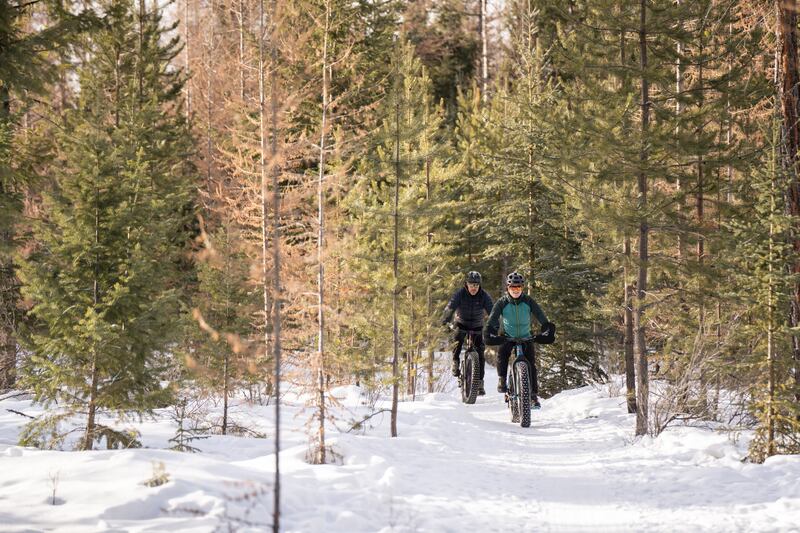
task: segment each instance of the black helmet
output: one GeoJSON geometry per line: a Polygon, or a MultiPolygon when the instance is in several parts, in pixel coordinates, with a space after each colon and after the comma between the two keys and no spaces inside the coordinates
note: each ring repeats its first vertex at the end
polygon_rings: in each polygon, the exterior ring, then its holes
{"type": "Polygon", "coordinates": [[[518,272],[515,271],[507,275],[506,286],[515,285],[525,285],[525,278],[518,272]]]}
{"type": "Polygon", "coordinates": [[[481,284],[482,279],[480,273],[476,271],[471,271],[467,273],[466,278],[466,283],[472,283],[481,284]]]}

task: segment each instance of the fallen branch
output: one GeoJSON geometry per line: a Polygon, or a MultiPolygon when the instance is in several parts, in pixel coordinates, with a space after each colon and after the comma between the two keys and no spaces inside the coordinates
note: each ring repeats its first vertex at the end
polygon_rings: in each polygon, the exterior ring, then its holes
{"type": "Polygon", "coordinates": [[[377,411],[370,414],[359,421],[353,422],[350,428],[345,432],[348,433],[354,430],[362,427],[364,423],[372,418],[377,415],[383,413],[392,411],[389,409],[382,409],[377,411]]]}
{"type": "Polygon", "coordinates": [[[29,415],[26,414],[19,411],[17,411],[13,409],[5,409],[9,412],[25,417],[31,419],[35,419],[36,417],[29,415]]]}
{"type": "Polygon", "coordinates": [[[15,398],[22,396],[26,396],[30,394],[29,392],[23,391],[17,391],[6,396],[0,397],[0,401],[3,401],[8,399],[15,398]]]}

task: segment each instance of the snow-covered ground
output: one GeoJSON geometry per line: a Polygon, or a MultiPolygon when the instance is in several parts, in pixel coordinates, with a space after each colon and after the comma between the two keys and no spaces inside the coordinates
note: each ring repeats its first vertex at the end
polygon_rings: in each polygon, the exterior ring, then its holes
{"type": "MultiPolygon", "coordinates": [[[[487,395],[470,407],[459,402],[457,391],[425,395],[400,404],[399,438],[389,438],[389,413],[375,417],[364,431],[344,433],[330,427],[328,435],[340,464],[314,466],[305,462],[308,446],[303,427],[309,416],[298,403],[283,410],[282,493],[282,530],[304,532],[680,531],[800,531],[800,456],[770,458],[763,466],[744,462],[748,437],[685,427],[671,428],[656,439],[632,439],[634,419],[624,411],[624,397],[609,397],[608,387],[574,389],[544,401],[528,430],[512,424],[500,395],[493,392],[497,382],[493,369],[487,368],[487,395]]],[[[272,509],[273,449],[273,406],[237,406],[236,420],[263,431],[268,438],[217,436],[192,443],[203,451],[193,454],[167,451],[167,441],[175,432],[169,418],[138,424],[146,448],[120,451],[68,452],[20,448],[15,444],[23,418],[6,409],[36,413],[29,401],[0,401],[0,532],[268,531],[272,509]],[[144,485],[162,462],[169,481],[155,488],[144,485]]],[[[340,428],[367,412],[359,389],[338,388],[340,428]]]]}

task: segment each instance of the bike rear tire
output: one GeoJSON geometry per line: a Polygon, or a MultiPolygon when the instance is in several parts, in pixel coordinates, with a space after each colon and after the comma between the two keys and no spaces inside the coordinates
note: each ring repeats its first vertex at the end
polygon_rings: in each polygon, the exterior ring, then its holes
{"type": "Polygon", "coordinates": [[[530,427],[531,419],[531,383],[529,367],[526,361],[519,361],[515,363],[515,371],[517,383],[515,387],[518,392],[518,397],[519,415],[518,420],[521,426],[525,428],[530,427]]]}
{"type": "Polygon", "coordinates": [[[470,351],[465,355],[465,360],[463,376],[462,399],[464,403],[471,404],[475,404],[478,394],[479,388],[481,384],[479,358],[477,351],[470,351]]]}

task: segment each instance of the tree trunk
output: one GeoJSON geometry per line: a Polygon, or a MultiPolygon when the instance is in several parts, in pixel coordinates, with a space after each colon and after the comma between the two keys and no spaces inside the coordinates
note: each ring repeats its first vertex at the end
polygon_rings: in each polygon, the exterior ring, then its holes
{"type": "MultiPolygon", "coordinates": [[[[427,318],[426,329],[425,342],[427,353],[428,393],[434,393],[434,349],[431,342],[431,326],[430,321],[433,315],[431,280],[432,269],[429,262],[426,266],[426,314],[427,318]]],[[[426,156],[425,170],[426,174],[426,205],[430,206],[431,194],[430,171],[430,158],[426,156]]],[[[429,250],[432,240],[432,229],[429,227],[426,234],[426,238],[429,250]]]]}
{"type": "MultiPolygon", "coordinates": [[[[781,47],[780,59],[782,120],[783,126],[782,158],[784,170],[790,178],[790,184],[786,192],[787,211],[792,217],[794,223],[792,241],[795,257],[800,256],[800,230],[797,225],[800,214],[800,185],[798,181],[797,159],[800,148],[800,94],[800,73],[798,69],[797,4],[796,0],[777,0],[779,30],[779,43],[781,47]]],[[[800,405],[800,337],[794,333],[792,337],[794,392],[794,401],[800,405]]],[[[800,282],[795,282],[789,319],[791,329],[796,329],[800,324],[800,282]]],[[[795,259],[789,267],[790,271],[796,276],[800,275],[800,260],[795,259]]]]}
{"type": "Polygon", "coordinates": [[[92,450],[95,437],[96,425],[97,396],[98,392],[98,382],[97,355],[96,350],[94,350],[92,364],[90,394],[89,398],[87,424],[83,443],[80,449],[87,451],[92,450]]]}
{"type": "Polygon", "coordinates": [[[487,0],[480,0],[480,16],[479,20],[481,39],[481,98],[484,105],[487,101],[488,97],[488,56],[487,29],[487,0]]]}
{"type": "MultiPolygon", "coordinates": [[[[403,82],[398,69],[395,81],[395,113],[394,180],[394,201],[392,209],[392,217],[394,224],[394,239],[392,249],[392,402],[391,433],[392,437],[397,437],[397,399],[399,392],[400,375],[398,365],[400,354],[400,332],[398,322],[398,303],[400,288],[399,272],[400,260],[400,180],[401,176],[400,155],[401,151],[400,142],[400,99],[404,97],[403,82]]],[[[395,42],[395,48],[399,44],[395,42]]],[[[399,53],[396,49],[394,53],[399,53]]]]}
{"type": "Polygon", "coordinates": [[[228,399],[230,391],[230,355],[226,349],[223,362],[223,414],[221,434],[226,436],[228,427],[228,399]]]}
{"type": "MultiPolygon", "coordinates": [[[[189,20],[190,6],[189,8],[190,0],[184,0],[184,18],[183,22],[184,30],[184,61],[185,75],[190,75],[190,62],[191,58],[190,54],[191,38],[189,20]]],[[[191,78],[186,81],[185,87],[184,85],[186,105],[185,109],[187,122],[191,120],[191,78]]]]}
{"type": "Polygon", "coordinates": [[[277,120],[276,83],[277,45],[275,41],[276,27],[275,23],[276,9],[274,0],[270,4],[269,44],[270,48],[270,115],[268,120],[266,106],[266,94],[264,38],[266,34],[264,23],[264,2],[259,2],[259,40],[258,44],[259,66],[260,163],[261,180],[262,252],[262,270],[265,353],[269,353],[270,344],[269,339],[270,317],[272,322],[272,346],[274,365],[275,421],[275,443],[274,447],[275,467],[273,510],[273,533],[279,533],[280,529],[280,357],[281,353],[280,338],[280,286],[279,223],[279,193],[277,187],[277,120]],[[271,306],[269,299],[268,243],[269,239],[268,182],[269,174],[272,174],[273,198],[273,216],[272,239],[273,263],[273,301],[271,306]],[[267,148],[267,119],[270,123],[270,141],[269,154],[267,148]],[[272,168],[268,170],[267,161],[268,157],[272,168]]]}
{"type": "MultiPolygon", "coordinates": [[[[699,388],[697,402],[698,412],[703,416],[707,415],[708,401],[705,362],[702,354],[704,349],[706,328],[704,287],[698,285],[698,328],[701,339],[699,347],[701,352],[698,356],[699,366],[699,388]]],[[[697,177],[696,213],[698,226],[697,257],[700,275],[702,280],[702,269],[705,260],[704,221],[704,159],[702,153],[697,156],[697,177]]],[[[701,111],[704,104],[704,92],[703,83],[704,79],[703,60],[704,48],[701,35],[701,43],[699,49],[698,80],[697,84],[699,88],[698,107],[701,111]]],[[[703,132],[698,131],[698,135],[703,132]]]]}
{"type": "Polygon", "coordinates": [[[277,164],[278,152],[278,126],[277,115],[278,111],[277,92],[278,62],[276,32],[277,34],[277,1],[271,0],[270,29],[270,50],[271,64],[270,95],[270,128],[271,132],[270,155],[272,166],[273,220],[272,236],[273,244],[273,269],[274,273],[273,300],[273,354],[275,369],[275,458],[274,516],[273,527],[274,533],[279,533],[280,529],[280,391],[281,365],[281,309],[282,305],[280,239],[280,194],[278,180],[279,169],[277,164]]]}
{"type": "MultiPolygon", "coordinates": [[[[10,251],[13,246],[13,232],[11,227],[0,228],[0,391],[14,388],[16,380],[16,324],[17,283],[12,261],[10,255],[6,255],[6,251],[10,251]]],[[[0,125],[8,125],[10,121],[10,95],[8,87],[3,85],[0,89],[0,125]]],[[[10,195],[12,191],[4,189],[4,184],[0,180],[0,196],[10,195]]]]}
{"type": "Polygon", "coordinates": [[[145,6],[145,0],[139,0],[138,29],[138,66],[137,70],[138,92],[139,102],[141,103],[143,99],[144,69],[144,27],[146,11],[145,6]]]}
{"type": "MultiPolygon", "coordinates": [[[[773,260],[774,256],[774,227],[771,220],[770,225],[769,258],[769,264],[768,268],[769,274],[768,311],[767,363],[768,367],[767,426],[767,455],[772,456],[776,454],[775,437],[776,426],[775,413],[776,374],[774,336],[775,327],[774,298],[773,260]]],[[[775,217],[775,198],[771,194],[771,204],[770,217],[775,217]]],[[[776,189],[774,178],[777,169],[773,168],[773,194],[776,189]]]]}
{"type": "MultiPolygon", "coordinates": [[[[684,46],[683,42],[679,41],[676,46],[677,50],[676,71],[676,93],[679,97],[676,101],[676,115],[679,120],[684,110],[684,104],[681,98],[684,91],[684,79],[682,62],[682,58],[684,54],[684,46]]],[[[684,202],[681,196],[683,193],[683,180],[679,174],[676,181],[676,192],[678,196],[678,201],[676,205],[679,224],[683,222],[683,214],[684,202]]],[[[678,233],[678,250],[679,264],[683,263],[686,253],[686,237],[685,232],[681,229],[678,233]]],[[[676,139],[680,133],[680,124],[676,125],[676,139]]],[[[682,146],[678,144],[678,150],[682,151],[682,146]]],[[[676,4],[681,5],[681,0],[677,0],[676,4]]],[[[683,295],[679,298],[683,301],[683,295]]]]}
{"type": "Polygon", "coordinates": [[[635,338],[635,355],[637,360],[638,384],[636,435],[645,435],[648,429],[648,398],[649,392],[647,350],[646,345],[646,330],[644,319],[646,300],[648,265],[648,249],[649,227],[646,214],[647,204],[647,178],[644,168],[648,160],[647,137],[649,126],[649,81],[646,74],[647,62],[647,33],[646,20],[647,0],[640,0],[640,25],[639,32],[641,83],[641,124],[642,142],[640,157],[641,170],[638,177],[639,243],[639,264],[636,306],[634,312],[635,338]]]}
{"type": "Polygon", "coordinates": [[[326,148],[327,116],[329,97],[328,42],[331,10],[329,0],[325,4],[325,22],[323,42],[322,81],[322,102],[319,171],[317,192],[318,212],[318,236],[317,240],[318,280],[318,357],[317,372],[318,394],[318,415],[319,421],[316,464],[325,464],[326,460],[325,443],[325,353],[324,336],[325,330],[324,301],[324,231],[325,227],[324,208],[325,152],[326,148]]]}
{"type": "Polygon", "coordinates": [[[239,64],[240,86],[240,98],[243,104],[246,100],[246,79],[245,56],[245,5],[244,0],[239,0],[238,26],[239,38],[239,64]]]}
{"type": "Polygon", "coordinates": [[[397,437],[397,417],[399,385],[399,373],[398,369],[399,347],[398,309],[399,287],[399,193],[401,174],[401,166],[400,157],[401,153],[400,136],[400,100],[403,96],[403,86],[399,71],[395,81],[396,87],[395,118],[396,122],[395,141],[395,180],[393,210],[393,273],[392,296],[393,318],[393,347],[392,370],[392,395],[391,418],[391,437],[397,437]]]}
{"type": "Polygon", "coordinates": [[[629,267],[631,263],[631,239],[626,235],[623,246],[625,256],[623,274],[624,280],[624,354],[626,381],[626,396],[628,413],[636,413],[636,378],[634,352],[634,330],[632,301],[633,287],[629,282],[630,276],[629,267]]]}

